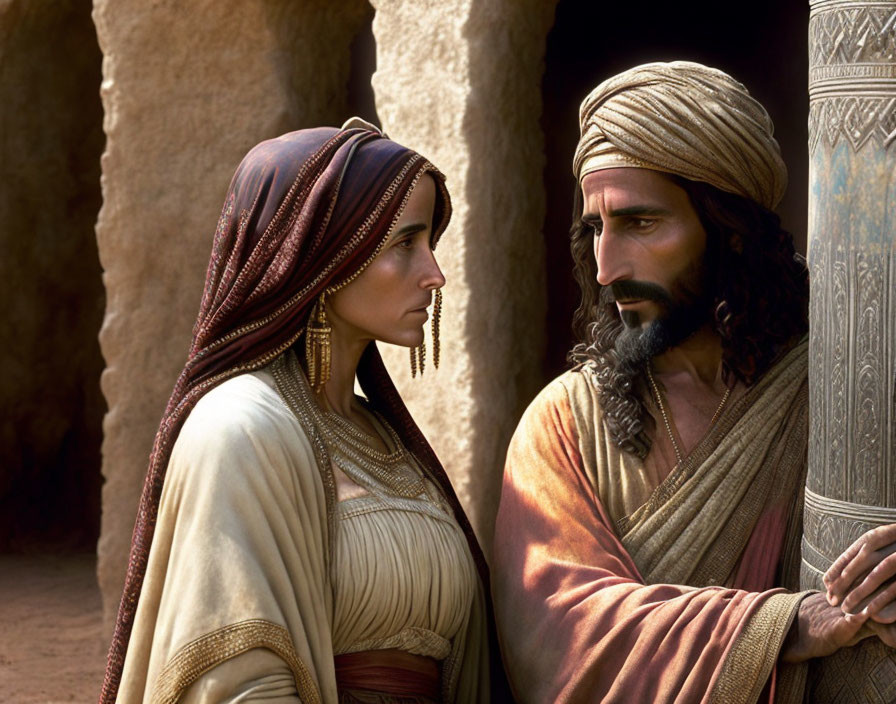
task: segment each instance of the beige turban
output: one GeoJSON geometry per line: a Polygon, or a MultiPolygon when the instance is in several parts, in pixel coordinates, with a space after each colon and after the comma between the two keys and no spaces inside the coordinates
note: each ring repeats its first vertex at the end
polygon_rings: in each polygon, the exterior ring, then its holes
{"type": "Polygon", "coordinates": [[[579,181],[589,172],[616,167],[635,167],[652,169],[711,184],[719,189],[746,197],[771,210],[778,204],[786,188],[787,174],[768,114],[741,84],[723,72],[692,62],[677,61],[669,63],[652,63],[634,67],[603,82],[587,96],[580,108],[580,139],[574,159],[574,172],[579,181]]]}

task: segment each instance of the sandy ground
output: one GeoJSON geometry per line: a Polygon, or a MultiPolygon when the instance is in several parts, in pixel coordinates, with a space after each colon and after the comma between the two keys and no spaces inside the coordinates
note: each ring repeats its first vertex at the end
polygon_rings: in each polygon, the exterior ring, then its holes
{"type": "Polygon", "coordinates": [[[0,555],[0,702],[14,704],[46,704],[60,702],[95,703],[98,697],[104,665],[106,645],[102,636],[100,592],[95,581],[95,555],[0,555]]]}

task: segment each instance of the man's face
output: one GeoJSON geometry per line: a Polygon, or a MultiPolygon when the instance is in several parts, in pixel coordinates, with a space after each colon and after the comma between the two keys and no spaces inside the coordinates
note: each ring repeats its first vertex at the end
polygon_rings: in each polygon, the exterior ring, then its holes
{"type": "Polygon", "coordinates": [[[614,301],[626,328],[617,343],[620,353],[653,356],[685,339],[709,319],[703,263],[706,246],[706,233],[685,191],[659,172],[638,168],[615,168],[592,172],[581,181],[584,200],[583,221],[595,228],[594,251],[597,267],[597,281],[602,287],[603,299],[614,301]],[[631,347],[650,347],[637,352],[631,347]]]}

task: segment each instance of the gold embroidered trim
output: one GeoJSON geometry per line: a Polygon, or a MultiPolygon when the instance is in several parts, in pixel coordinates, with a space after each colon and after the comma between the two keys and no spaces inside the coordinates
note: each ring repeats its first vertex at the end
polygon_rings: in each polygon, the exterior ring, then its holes
{"type": "Polygon", "coordinates": [[[373,638],[358,642],[338,654],[360,652],[369,650],[390,649],[395,648],[414,654],[433,658],[440,661],[445,659],[451,654],[451,641],[430,630],[419,627],[410,627],[402,630],[397,633],[385,638],[373,638]]]}
{"type": "Polygon", "coordinates": [[[797,594],[785,593],[774,594],[753,613],[742,632],[735,640],[726,657],[720,674],[711,692],[710,701],[722,704],[752,704],[757,701],[777,661],[781,646],[797,613],[800,601],[812,592],[802,592],[797,594]]]}
{"type": "Polygon", "coordinates": [[[331,581],[338,525],[336,508],[337,504],[336,484],[328,451],[322,435],[298,397],[292,391],[291,376],[302,371],[295,368],[299,364],[294,354],[287,354],[280,355],[271,365],[270,369],[280,397],[295,417],[305,432],[310,442],[325,493],[326,519],[328,532],[327,547],[325,558],[326,570],[331,581]]]}
{"type": "Polygon", "coordinates": [[[155,683],[151,700],[152,704],[175,704],[185,690],[203,674],[226,660],[255,648],[265,648],[271,650],[284,660],[292,671],[300,700],[307,704],[320,704],[321,698],[316,684],[307,667],[297,655],[288,632],[284,627],[265,620],[251,619],[226,626],[200,637],[181,648],[163,669],[155,683]]]}
{"type": "Polygon", "coordinates": [[[411,499],[386,496],[380,497],[368,494],[343,500],[338,503],[337,511],[340,520],[348,520],[359,516],[382,511],[393,511],[397,510],[417,514],[422,514],[457,528],[457,523],[450,511],[450,507],[445,503],[439,503],[428,496],[411,499]]]}

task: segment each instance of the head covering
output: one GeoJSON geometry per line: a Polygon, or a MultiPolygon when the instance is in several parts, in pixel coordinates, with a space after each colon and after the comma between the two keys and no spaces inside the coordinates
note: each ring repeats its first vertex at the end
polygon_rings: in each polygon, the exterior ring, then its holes
{"type": "Polygon", "coordinates": [[[639,167],[675,174],[691,180],[706,182],[722,190],[748,198],[771,210],[780,202],[786,187],[787,175],[769,116],[743,85],[721,71],[691,62],[678,61],[669,63],[650,63],[634,67],[603,82],[586,97],[580,108],[580,138],[574,159],[574,172],[578,181],[593,171],[617,167],[639,167]]]}
{"type": "MultiPolygon", "coordinates": [[[[246,155],[233,177],[216,232],[203,295],[188,360],[176,384],[157,433],[138,511],[124,590],[109,655],[101,702],[114,702],[147,564],[163,483],[172,447],[189,412],[206,392],[235,375],[263,367],[297,341],[321,292],[352,280],[376,256],[419,178],[430,173],[437,185],[432,239],[434,245],[450,219],[451,205],[442,174],[420,155],[390,140],[369,123],[344,129],[322,128],[295,131],[257,145],[246,155]]],[[[390,379],[374,344],[370,343],[359,364],[358,377],[368,397],[439,484],[453,508],[488,589],[484,558],[442,467],[409,414],[390,379]]]]}

